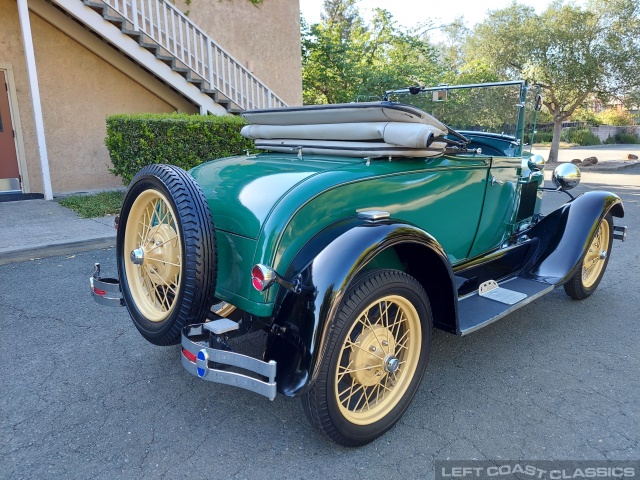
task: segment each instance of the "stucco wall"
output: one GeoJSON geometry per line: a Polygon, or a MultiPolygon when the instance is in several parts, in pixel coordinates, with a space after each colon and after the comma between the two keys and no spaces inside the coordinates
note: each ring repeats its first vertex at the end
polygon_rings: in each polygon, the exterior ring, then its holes
{"type": "MultiPolygon", "coordinates": [[[[106,134],[105,116],[116,113],[153,112],[172,112],[174,108],[32,12],[30,16],[39,81],[53,193],[122,186],[122,180],[107,172],[111,164],[104,142],[106,134]]],[[[0,63],[7,63],[13,66],[30,182],[31,192],[42,192],[41,174],[34,129],[33,117],[16,2],[12,0],[0,0],[0,63]]]]}
{"type": "Polygon", "coordinates": [[[623,133],[634,134],[640,137],[640,126],[618,126],[602,125],[595,127],[590,127],[590,131],[599,138],[601,142],[606,141],[609,137],[613,137],[619,133],[623,133]]]}
{"type": "Polygon", "coordinates": [[[286,102],[290,105],[300,105],[302,101],[302,90],[299,0],[265,0],[255,7],[249,0],[193,0],[187,8],[183,0],[178,0],[175,5],[182,11],[190,10],[188,16],[220,45],[253,73],[286,102]]]}

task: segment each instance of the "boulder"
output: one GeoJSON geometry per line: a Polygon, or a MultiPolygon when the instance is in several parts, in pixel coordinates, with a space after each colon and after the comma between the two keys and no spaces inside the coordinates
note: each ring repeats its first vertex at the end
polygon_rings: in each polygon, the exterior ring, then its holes
{"type": "Polygon", "coordinates": [[[627,156],[627,160],[638,160],[638,156],[633,154],[628,154],[627,156]]]}
{"type": "Polygon", "coordinates": [[[589,158],[585,158],[582,163],[583,166],[587,166],[594,165],[598,163],[598,159],[595,157],[587,157],[589,158]]]}
{"type": "Polygon", "coordinates": [[[574,159],[570,161],[572,162],[570,163],[574,164],[579,165],[583,163],[581,159],[574,159]]]}

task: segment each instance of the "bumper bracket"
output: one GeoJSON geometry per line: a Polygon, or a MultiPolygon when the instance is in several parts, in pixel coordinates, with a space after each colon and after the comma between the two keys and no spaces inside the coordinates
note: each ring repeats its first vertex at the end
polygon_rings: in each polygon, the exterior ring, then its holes
{"type": "Polygon", "coordinates": [[[184,327],[182,333],[182,365],[189,373],[208,381],[239,387],[267,397],[273,401],[276,396],[276,362],[272,360],[267,362],[234,352],[208,347],[210,332],[203,324],[192,324],[184,327]],[[215,364],[235,367],[255,373],[265,379],[258,378],[239,373],[215,368],[215,364]]]}

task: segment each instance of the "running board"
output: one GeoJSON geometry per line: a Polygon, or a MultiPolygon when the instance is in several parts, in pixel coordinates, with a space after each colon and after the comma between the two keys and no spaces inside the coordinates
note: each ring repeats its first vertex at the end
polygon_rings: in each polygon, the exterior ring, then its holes
{"type": "Polygon", "coordinates": [[[494,322],[553,290],[554,286],[534,280],[517,277],[498,284],[492,281],[484,283],[477,292],[460,299],[458,305],[458,316],[459,334],[463,336],[473,332],[494,322]]]}

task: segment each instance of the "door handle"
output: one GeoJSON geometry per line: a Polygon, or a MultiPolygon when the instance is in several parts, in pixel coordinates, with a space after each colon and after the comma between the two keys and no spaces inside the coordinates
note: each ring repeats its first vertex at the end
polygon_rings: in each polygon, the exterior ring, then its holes
{"type": "Polygon", "coordinates": [[[491,186],[494,186],[495,184],[502,185],[505,183],[496,179],[495,176],[491,175],[491,186]]]}

